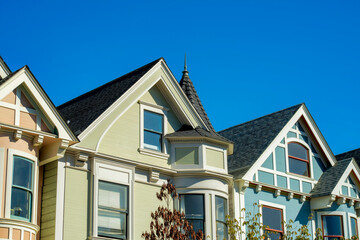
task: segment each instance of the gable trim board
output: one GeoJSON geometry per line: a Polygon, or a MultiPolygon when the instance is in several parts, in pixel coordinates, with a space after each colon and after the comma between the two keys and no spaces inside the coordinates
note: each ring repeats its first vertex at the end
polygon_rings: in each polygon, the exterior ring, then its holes
{"type": "Polygon", "coordinates": [[[3,78],[7,77],[8,75],[12,73],[12,72],[6,63],[2,58],[0,55],[0,79],[3,78]]]}
{"type": "MultiPolygon", "coordinates": [[[[88,136],[100,123],[112,113],[112,111],[122,104],[122,103],[138,89],[142,86],[144,82],[148,80],[156,71],[161,70],[168,78],[171,85],[176,92],[175,93],[181,98],[187,109],[194,119],[193,121],[186,115],[184,110],[174,94],[170,89],[168,85],[166,80],[161,77],[152,83],[147,89],[142,92],[141,96],[159,82],[161,82],[161,86],[165,87],[172,98],[171,100],[177,103],[177,107],[179,108],[182,113],[183,119],[187,121],[187,124],[191,124],[194,128],[196,125],[200,125],[206,128],[206,125],[190,102],[185,95],[174,77],[168,68],[164,60],[160,58],[157,63],[138,80],[127,90],[98,117],[78,135],[78,139],[82,140],[88,136]]],[[[137,99],[130,104],[118,115],[116,119],[112,121],[111,125],[113,125],[116,121],[124,113],[134,104],[139,100],[137,99]]],[[[174,113],[179,114],[175,109],[174,108],[174,113]]],[[[110,128],[110,125],[106,130],[107,132],[110,128]]]]}
{"type": "Polygon", "coordinates": [[[41,111],[47,114],[48,118],[51,120],[58,130],[58,137],[64,139],[71,141],[73,143],[78,141],[78,139],[72,132],[60,115],[54,105],[49,98],[30,70],[27,65],[19,70],[2,84],[0,86],[0,99],[2,99],[8,95],[12,91],[21,85],[24,84],[26,90],[31,94],[33,94],[41,111]]]}
{"type": "MultiPolygon", "coordinates": [[[[266,148],[262,153],[251,165],[246,166],[230,171],[230,173],[234,175],[235,178],[241,178],[248,181],[252,181],[252,178],[255,173],[261,166],[265,162],[267,158],[281,141],[292,128],[292,126],[298,122],[303,117],[313,135],[315,139],[324,153],[331,166],[333,166],[336,162],[336,160],[328,145],[320,131],[314,121],[306,107],[305,104],[301,104],[294,114],[277,135],[266,148]]],[[[312,161],[310,158],[310,162],[312,161]]]]}

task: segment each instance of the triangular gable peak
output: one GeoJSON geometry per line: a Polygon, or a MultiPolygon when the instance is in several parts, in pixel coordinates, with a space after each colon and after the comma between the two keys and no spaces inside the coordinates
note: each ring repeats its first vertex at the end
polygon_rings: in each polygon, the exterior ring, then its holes
{"type": "Polygon", "coordinates": [[[312,209],[318,209],[331,207],[334,201],[338,201],[338,204],[342,204],[348,201],[351,206],[358,203],[360,184],[360,171],[359,167],[353,158],[351,159],[346,159],[338,162],[332,167],[326,171],[320,179],[316,186],[311,193],[312,198],[311,203],[312,209]]]}
{"type": "Polygon", "coordinates": [[[257,160],[243,176],[242,180],[250,181],[282,189],[287,189],[291,191],[300,192],[308,194],[313,188],[324,171],[329,167],[334,165],[336,161],[331,151],[304,104],[303,104],[294,114],[287,123],[257,160]]]}
{"type": "Polygon", "coordinates": [[[172,109],[181,123],[192,126],[194,128],[198,126],[202,127],[206,129],[207,127],[180,87],[176,79],[172,74],[164,60],[162,58],[123,94],[115,101],[95,120],[83,131],[78,136],[81,141],[78,146],[90,149],[97,150],[102,139],[111,128],[124,113],[132,106],[139,103],[141,97],[148,93],[151,88],[156,87],[166,99],[172,109]]]}
{"type": "Polygon", "coordinates": [[[67,126],[57,111],[55,107],[31,72],[27,66],[26,66],[12,73],[6,77],[0,86],[0,104],[1,110],[6,112],[7,119],[1,121],[10,127],[12,125],[25,131],[34,131],[34,133],[38,132],[49,133],[49,137],[54,136],[68,141],[69,142],[78,142],[76,137],[67,126]]]}

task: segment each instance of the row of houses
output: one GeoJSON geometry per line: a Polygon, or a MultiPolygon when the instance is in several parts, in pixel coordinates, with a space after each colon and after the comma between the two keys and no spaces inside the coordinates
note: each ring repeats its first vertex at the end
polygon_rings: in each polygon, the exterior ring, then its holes
{"type": "Polygon", "coordinates": [[[275,233],[271,235],[271,239],[278,239],[286,232],[284,221],[294,220],[294,226],[307,225],[313,238],[318,227],[326,239],[350,238],[358,234],[358,210],[360,206],[359,174],[360,148],[335,157],[304,103],[300,104],[218,132],[214,130],[185,67],[180,83],[176,80],[163,58],[158,59],[59,106],[55,106],[27,66],[13,72],[0,57],[0,239],[30,240],[41,239],[141,239],[141,234],[149,229],[150,215],[160,204],[155,195],[168,178],[176,187],[181,199],[173,203],[174,207],[182,210],[196,229],[200,229],[211,239],[227,239],[226,214],[238,219],[245,216],[241,208],[252,212],[255,204],[262,205],[258,210],[262,215],[260,221],[275,233]]]}

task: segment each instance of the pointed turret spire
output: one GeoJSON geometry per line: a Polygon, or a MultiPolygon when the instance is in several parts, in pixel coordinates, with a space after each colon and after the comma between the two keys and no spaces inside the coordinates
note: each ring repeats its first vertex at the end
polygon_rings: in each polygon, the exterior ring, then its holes
{"type": "Polygon", "coordinates": [[[189,100],[192,104],[202,119],[210,131],[216,132],[215,131],[206,113],[200,100],[193,84],[189,77],[189,75],[187,69],[186,55],[185,53],[184,69],[182,77],[180,83],[179,83],[184,92],[189,100]]]}

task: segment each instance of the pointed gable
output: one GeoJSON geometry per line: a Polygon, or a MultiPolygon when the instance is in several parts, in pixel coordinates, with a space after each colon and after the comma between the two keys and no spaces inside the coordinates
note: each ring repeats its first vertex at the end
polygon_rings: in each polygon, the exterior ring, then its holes
{"type": "Polygon", "coordinates": [[[76,135],[80,134],[119,98],[153,67],[163,58],[160,58],[127,74],[120,77],[97,88],[63,104],[57,107],[58,109],[63,116],[65,120],[76,135]]]}
{"type": "Polygon", "coordinates": [[[302,105],[302,103],[283,110],[279,111],[245,123],[220,131],[219,134],[234,142],[234,155],[229,156],[228,163],[229,173],[233,173],[238,177],[242,177],[258,159],[293,116],[302,105]]]}

